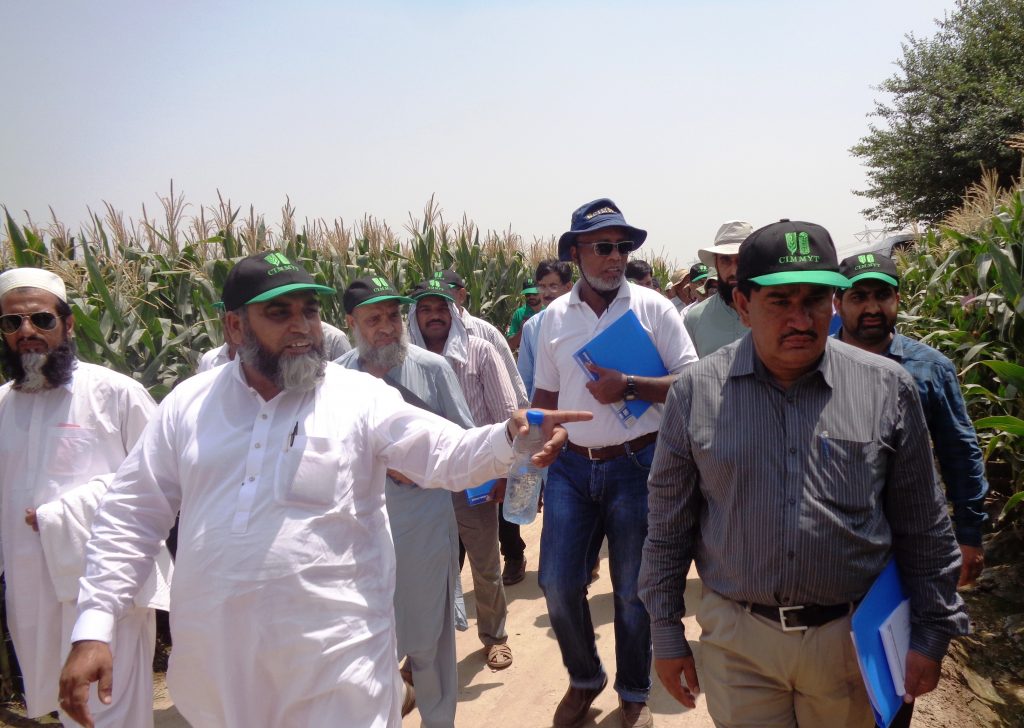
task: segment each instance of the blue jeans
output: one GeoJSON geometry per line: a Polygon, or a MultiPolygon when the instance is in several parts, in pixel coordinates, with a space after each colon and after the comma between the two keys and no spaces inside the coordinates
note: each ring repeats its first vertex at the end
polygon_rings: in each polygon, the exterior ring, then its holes
{"type": "Polygon", "coordinates": [[[549,616],[572,686],[583,689],[597,689],[606,677],[597,651],[592,620],[586,597],[595,552],[603,533],[608,539],[610,573],[613,586],[615,643],[617,672],[614,688],[623,700],[646,703],[649,694],[652,653],[649,616],[638,595],[638,578],[647,527],[647,478],[656,445],[652,444],[629,455],[597,463],[566,448],[550,468],[545,487],[539,575],[539,584],[545,595],[549,616]]]}

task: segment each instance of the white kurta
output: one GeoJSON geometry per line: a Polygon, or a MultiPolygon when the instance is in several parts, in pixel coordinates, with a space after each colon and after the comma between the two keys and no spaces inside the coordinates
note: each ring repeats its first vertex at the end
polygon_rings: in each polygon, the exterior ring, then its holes
{"type": "MultiPolygon", "coordinates": [[[[85,545],[96,508],[115,471],[137,439],[156,407],[146,390],[134,380],[99,366],[79,362],[68,385],[36,393],[21,393],[7,384],[0,391],[0,542],[7,583],[6,599],[8,622],[24,678],[27,713],[35,717],[58,709],[58,676],[70,646],[70,634],[77,612],[78,580],[84,571],[85,545]],[[39,534],[24,523],[26,508],[36,508],[39,534]]],[[[125,658],[114,680],[114,702],[109,709],[93,701],[98,725],[122,724],[129,715],[136,725],[152,725],[151,669],[155,632],[152,610],[132,608],[118,626],[115,642],[125,658]]],[[[167,607],[167,583],[151,581],[139,605],[167,607]]],[[[160,573],[169,576],[169,556],[163,548],[160,573]]]]}
{"type": "Polygon", "coordinates": [[[348,725],[366,727],[400,726],[401,685],[397,670],[393,609],[395,559],[383,503],[386,468],[394,467],[425,487],[465,488],[499,475],[512,459],[503,424],[469,431],[403,402],[396,390],[372,376],[328,364],[324,382],[312,392],[284,392],[267,402],[247,385],[237,361],[182,382],[163,402],[155,419],[116,476],[89,543],[75,639],[107,639],[114,618],[149,568],[147,559],[181,510],[171,617],[174,645],[168,677],[170,692],[183,717],[196,726],[293,726],[348,725]]]}

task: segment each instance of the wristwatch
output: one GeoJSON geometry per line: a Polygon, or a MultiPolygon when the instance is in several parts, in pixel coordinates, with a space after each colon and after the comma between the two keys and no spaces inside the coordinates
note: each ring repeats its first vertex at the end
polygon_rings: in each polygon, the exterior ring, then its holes
{"type": "Polygon", "coordinates": [[[637,385],[635,377],[631,375],[627,375],[626,380],[626,386],[623,397],[624,401],[632,401],[636,399],[637,395],[637,385]]]}

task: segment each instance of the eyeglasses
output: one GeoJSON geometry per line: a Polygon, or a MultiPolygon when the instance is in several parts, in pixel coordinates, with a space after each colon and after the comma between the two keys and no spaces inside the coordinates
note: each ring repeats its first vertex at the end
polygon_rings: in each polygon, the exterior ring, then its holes
{"type": "Polygon", "coordinates": [[[30,314],[5,314],[0,317],[0,329],[3,333],[12,334],[20,329],[25,319],[29,319],[34,327],[38,330],[43,331],[49,331],[56,328],[58,319],[62,316],[49,312],[35,312],[30,314]]]}
{"type": "Polygon", "coordinates": [[[577,245],[588,245],[593,246],[596,255],[604,257],[611,255],[612,251],[616,249],[621,256],[626,256],[635,249],[635,243],[631,241],[612,242],[606,241],[600,241],[589,243],[577,243],[577,245]]]}
{"type": "Polygon", "coordinates": [[[559,284],[540,285],[542,284],[537,285],[537,289],[542,292],[549,292],[554,293],[561,292],[564,288],[564,284],[558,283],[559,284]]]}

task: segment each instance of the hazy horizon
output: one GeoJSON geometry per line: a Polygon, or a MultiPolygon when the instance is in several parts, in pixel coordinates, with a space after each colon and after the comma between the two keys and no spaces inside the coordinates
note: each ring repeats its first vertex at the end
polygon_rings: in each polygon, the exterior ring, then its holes
{"type": "Polygon", "coordinates": [[[342,218],[349,226],[369,214],[399,231],[434,196],[449,222],[467,216],[483,230],[512,230],[528,242],[566,231],[573,208],[604,195],[619,203],[629,223],[649,230],[648,245],[681,263],[691,260],[725,219],[747,219],[756,227],[783,217],[819,222],[831,231],[839,249],[851,247],[864,227],[882,227],[859,214],[871,202],[852,193],[866,186],[864,169],[847,150],[866,133],[878,83],[894,72],[904,34],[933,35],[935,18],[954,7],[952,0],[818,4],[809,2],[547,3],[245,3],[143,3],[61,4],[45,0],[4,4],[0,16],[8,31],[0,53],[0,75],[9,101],[0,120],[3,165],[0,200],[21,224],[26,210],[37,222],[49,219],[48,205],[73,230],[105,201],[138,220],[142,203],[153,216],[171,180],[192,206],[216,204],[218,190],[246,212],[251,205],[275,226],[287,195],[299,218],[342,218]]]}

